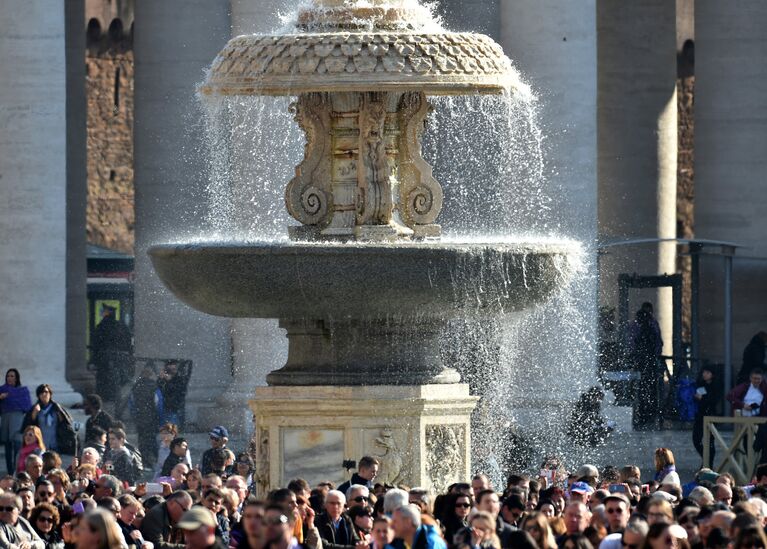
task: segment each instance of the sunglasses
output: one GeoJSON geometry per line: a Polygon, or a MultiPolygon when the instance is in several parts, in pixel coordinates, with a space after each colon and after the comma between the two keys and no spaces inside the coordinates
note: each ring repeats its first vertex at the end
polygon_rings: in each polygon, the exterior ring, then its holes
{"type": "Polygon", "coordinates": [[[54,523],[54,519],[51,517],[39,516],[37,519],[38,522],[43,522],[52,524],[54,523]]]}
{"type": "Polygon", "coordinates": [[[608,508],[604,511],[609,514],[618,514],[622,513],[622,509],[618,508],[608,508]]]}
{"type": "Polygon", "coordinates": [[[37,493],[38,497],[45,498],[53,496],[55,494],[52,492],[42,491],[37,493]]]}
{"type": "Polygon", "coordinates": [[[14,506],[0,506],[0,512],[8,512],[8,513],[12,512],[18,509],[14,506]]]}
{"type": "Polygon", "coordinates": [[[455,506],[457,508],[470,508],[471,506],[471,504],[467,503],[456,503],[455,506]]]}
{"type": "Polygon", "coordinates": [[[364,502],[369,501],[369,497],[363,496],[358,496],[354,498],[354,500],[355,502],[360,503],[364,502]]]}

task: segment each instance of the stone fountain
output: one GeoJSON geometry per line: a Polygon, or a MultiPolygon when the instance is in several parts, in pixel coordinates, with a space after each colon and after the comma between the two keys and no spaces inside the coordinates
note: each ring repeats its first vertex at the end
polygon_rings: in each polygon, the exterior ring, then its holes
{"type": "Polygon", "coordinates": [[[298,224],[288,228],[289,240],[263,243],[220,242],[158,245],[149,251],[155,268],[166,286],[185,303],[206,313],[228,317],[279,318],[289,341],[288,363],[267,376],[268,387],[257,388],[251,405],[256,421],[258,480],[261,491],[284,484],[291,478],[344,480],[343,461],[368,454],[382,457],[381,480],[441,489],[470,475],[470,417],[476,401],[456,371],[442,363],[440,341],[450,320],[469,316],[492,317],[537,305],[557,290],[568,276],[568,247],[551,244],[461,242],[443,241],[438,220],[444,192],[421,153],[421,139],[431,107],[428,96],[486,93],[513,93],[520,81],[500,46],[484,35],[439,31],[416,0],[316,0],[299,11],[294,34],[240,36],[230,41],[216,59],[200,91],[207,95],[280,95],[297,97],[291,108],[306,137],[305,156],[286,186],[285,205],[298,224]]]}

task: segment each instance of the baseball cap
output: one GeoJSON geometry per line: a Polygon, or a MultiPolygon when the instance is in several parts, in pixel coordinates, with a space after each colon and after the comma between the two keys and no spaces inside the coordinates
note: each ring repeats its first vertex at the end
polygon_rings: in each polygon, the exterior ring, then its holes
{"type": "Polygon", "coordinates": [[[185,530],[196,530],[202,526],[215,527],[217,524],[213,515],[207,508],[200,506],[194,506],[184,513],[176,526],[180,529],[185,530]]]}
{"type": "Polygon", "coordinates": [[[591,494],[594,490],[588,483],[579,481],[572,484],[570,490],[571,493],[575,492],[580,493],[591,494]]]}
{"type": "Polygon", "coordinates": [[[228,438],[229,436],[228,430],[223,426],[216,426],[210,431],[209,436],[219,439],[224,438],[228,438]]]}
{"type": "Polygon", "coordinates": [[[615,492],[616,493],[612,493],[604,499],[604,504],[611,500],[615,500],[619,501],[624,502],[629,509],[631,508],[631,504],[628,498],[624,494],[615,492]]]}

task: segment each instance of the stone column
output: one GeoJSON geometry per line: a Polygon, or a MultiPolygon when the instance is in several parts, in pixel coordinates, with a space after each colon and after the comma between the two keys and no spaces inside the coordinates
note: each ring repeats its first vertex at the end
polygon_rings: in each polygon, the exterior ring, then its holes
{"type": "MultiPolygon", "coordinates": [[[[598,33],[598,95],[599,197],[598,208],[600,240],[632,238],[676,238],[677,111],[676,92],[676,5],[674,1],[654,0],[627,3],[616,0],[597,0],[598,33]]],[[[609,249],[609,254],[600,259],[600,302],[605,305],[617,306],[617,278],[620,273],[651,275],[676,272],[674,243],[609,249]]],[[[665,354],[671,354],[672,305],[670,288],[658,291],[650,300],[654,302],[656,316],[661,324],[665,354]]],[[[646,296],[631,305],[633,313],[646,296]]]]}
{"type": "MultiPolygon", "coordinates": [[[[194,367],[187,402],[187,419],[195,421],[197,407],[214,404],[214,399],[231,380],[231,362],[229,321],[198,313],[180,303],[165,289],[157,278],[146,253],[149,246],[156,243],[196,238],[206,232],[207,186],[208,182],[202,116],[195,95],[196,85],[204,79],[204,71],[229,38],[229,2],[225,0],[137,0],[135,7],[135,126],[136,281],[135,286],[135,335],[137,356],[193,359],[194,367]]],[[[226,423],[227,417],[218,417],[219,422],[226,423]]]]}
{"type": "MultiPolygon", "coordinates": [[[[579,240],[586,246],[586,269],[594,264],[597,229],[597,212],[596,41],[596,1],[564,2],[553,0],[502,1],[500,5],[501,45],[539,97],[538,119],[546,138],[545,177],[541,193],[551,199],[550,212],[526,211],[517,214],[526,217],[530,226],[540,226],[540,217],[546,217],[546,225],[558,235],[579,240]]],[[[556,347],[564,350],[559,356],[552,355],[552,345],[542,349],[533,341],[521,342],[523,360],[531,360],[547,369],[547,380],[526,368],[516,368],[513,391],[530,391],[519,395],[519,401],[529,401],[532,394],[545,395],[550,392],[552,379],[567,379],[569,383],[557,385],[557,399],[577,398],[579,392],[593,379],[594,353],[590,351],[573,353],[574,344],[564,340],[565,334],[573,334],[573,327],[566,322],[577,324],[578,336],[592,342],[595,336],[596,314],[596,281],[582,278],[572,292],[571,310],[579,311],[577,319],[570,316],[561,324],[565,311],[549,304],[547,318],[539,324],[547,331],[532,338],[558,342],[556,347]]],[[[551,404],[532,404],[534,417],[540,417],[541,410],[553,410],[551,404]]]]}
{"type": "MultiPolygon", "coordinates": [[[[733,309],[733,367],[736,374],[740,367],[742,350],[752,336],[765,328],[765,311],[767,304],[767,240],[767,197],[764,179],[767,172],[767,65],[765,61],[767,54],[767,4],[756,0],[745,0],[737,4],[737,9],[709,0],[698,0],[695,5],[695,237],[735,242],[748,247],[737,251],[735,258],[733,309]]],[[[705,256],[701,262],[700,330],[701,356],[720,363],[724,357],[723,310],[723,258],[705,256]]]]}
{"type": "Polygon", "coordinates": [[[67,331],[67,135],[65,5],[58,0],[31,0],[23,2],[0,2],[0,175],[2,179],[0,186],[0,324],[1,368],[17,367],[20,371],[23,383],[32,389],[41,382],[53,385],[56,400],[68,405],[80,399],[65,379],[67,331]]]}

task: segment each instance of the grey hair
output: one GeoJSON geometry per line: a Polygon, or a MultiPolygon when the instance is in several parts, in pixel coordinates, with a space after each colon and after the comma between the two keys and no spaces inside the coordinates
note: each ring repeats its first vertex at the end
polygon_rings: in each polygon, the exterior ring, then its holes
{"type": "Polygon", "coordinates": [[[409,504],[402,506],[398,507],[395,511],[401,514],[403,518],[409,520],[414,528],[420,528],[421,524],[421,510],[415,505],[409,504]]]}
{"type": "Polygon", "coordinates": [[[327,492],[326,497],[326,501],[328,496],[335,495],[340,497],[342,503],[346,503],[346,497],[344,493],[338,490],[331,490],[327,492]]]}
{"type": "Polygon", "coordinates": [[[369,496],[369,490],[366,486],[358,484],[353,484],[349,486],[349,487],[346,491],[345,497],[348,502],[351,498],[351,494],[356,490],[360,490],[361,489],[367,492],[369,496]]]}
{"type": "Polygon", "coordinates": [[[16,495],[11,492],[7,492],[0,495],[0,500],[4,500],[13,501],[13,505],[15,506],[17,510],[21,511],[23,507],[23,502],[20,496],[16,495]]]}
{"type": "Polygon", "coordinates": [[[38,461],[43,464],[43,462],[42,458],[39,455],[35,454],[29,454],[25,459],[25,465],[26,465],[34,461],[38,461]]]}
{"type": "Polygon", "coordinates": [[[642,520],[634,520],[628,522],[624,530],[626,532],[636,534],[642,537],[646,537],[649,530],[649,527],[646,521],[642,520]]]}
{"type": "Polygon", "coordinates": [[[390,515],[397,509],[407,506],[409,502],[409,493],[403,490],[394,488],[386,492],[384,499],[384,514],[390,515]]]}
{"type": "Polygon", "coordinates": [[[105,474],[100,476],[98,480],[103,480],[106,484],[108,488],[112,491],[112,497],[119,498],[122,492],[122,483],[116,476],[105,474]]]}
{"type": "Polygon", "coordinates": [[[690,493],[687,497],[700,506],[711,504],[715,499],[711,491],[706,488],[702,486],[696,486],[690,493]]]}

